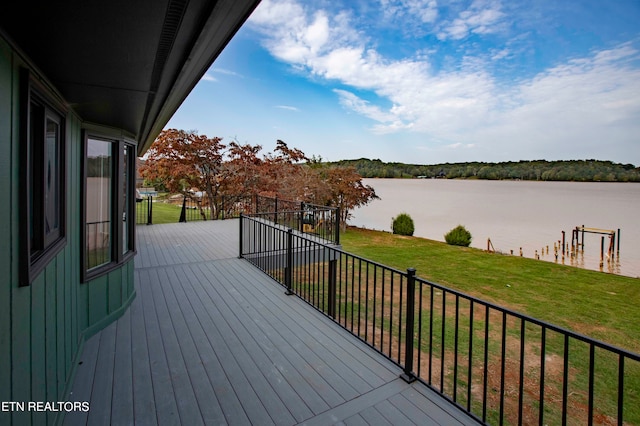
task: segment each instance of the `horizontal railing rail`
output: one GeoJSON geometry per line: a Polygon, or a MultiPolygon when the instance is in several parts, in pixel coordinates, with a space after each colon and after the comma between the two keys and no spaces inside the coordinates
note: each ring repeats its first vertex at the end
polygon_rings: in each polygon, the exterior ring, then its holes
{"type": "Polygon", "coordinates": [[[264,218],[240,215],[240,255],[284,286],[288,294],[295,294],[326,315],[402,368],[402,376],[406,381],[418,380],[431,388],[479,422],[492,424],[640,424],[640,355],[628,351],[417,277],[415,270],[400,271],[346,252],[301,232],[286,221],[275,223],[264,218]]]}

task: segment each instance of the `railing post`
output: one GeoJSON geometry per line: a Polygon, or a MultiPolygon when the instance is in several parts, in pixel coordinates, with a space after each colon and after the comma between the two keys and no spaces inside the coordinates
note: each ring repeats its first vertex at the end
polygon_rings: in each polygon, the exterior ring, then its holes
{"type": "Polygon", "coordinates": [[[275,206],[274,211],[275,209],[274,216],[274,224],[278,224],[278,198],[276,195],[275,199],[275,203],[274,201],[275,206]]]}
{"type": "Polygon", "coordinates": [[[243,226],[244,214],[240,212],[239,227],[239,258],[243,258],[243,226]]]}
{"type": "Polygon", "coordinates": [[[285,272],[285,284],[287,289],[285,294],[289,295],[293,295],[294,293],[292,290],[292,280],[293,258],[293,230],[290,228],[288,228],[287,233],[286,261],[285,272]]]}
{"type": "Polygon", "coordinates": [[[407,271],[407,301],[406,320],[405,343],[405,363],[404,370],[400,377],[408,383],[415,381],[416,377],[413,371],[414,347],[414,333],[415,311],[415,278],[416,270],[410,267],[407,271]]]}
{"type": "MultiPolygon", "coordinates": [[[[329,261],[328,294],[328,302],[327,313],[331,318],[335,319],[336,313],[336,304],[337,270],[337,259],[331,259],[329,261]]],[[[330,252],[332,257],[336,252],[330,252]]]]}
{"type": "Polygon", "coordinates": [[[341,211],[339,207],[338,207],[335,212],[336,216],[335,225],[335,244],[338,245],[340,244],[340,228],[341,224],[340,223],[340,219],[341,211]]]}
{"type": "Polygon", "coordinates": [[[150,194],[148,197],[147,214],[148,218],[147,219],[147,225],[151,225],[152,223],[152,210],[153,206],[152,201],[152,197],[150,194]]]}
{"type": "Polygon", "coordinates": [[[300,207],[298,223],[298,231],[301,233],[305,232],[304,231],[304,224],[305,204],[304,202],[300,202],[300,207]]]}
{"type": "Polygon", "coordinates": [[[187,222],[186,215],[186,196],[184,196],[183,201],[183,203],[181,213],[179,219],[179,223],[185,223],[187,222]]]}

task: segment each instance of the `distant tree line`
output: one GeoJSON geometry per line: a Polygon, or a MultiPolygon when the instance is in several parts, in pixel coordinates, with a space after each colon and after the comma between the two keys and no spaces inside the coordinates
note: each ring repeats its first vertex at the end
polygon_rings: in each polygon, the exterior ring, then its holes
{"type": "Polygon", "coordinates": [[[620,164],[609,161],[591,160],[548,161],[543,160],[491,163],[482,162],[450,163],[431,165],[421,165],[392,162],[387,163],[377,159],[373,160],[363,158],[354,160],[341,160],[331,164],[355,167],[356,171],[364,178],[427,178],[509,180],[568,181],[593,182],[640,182],[640,168],[630,164],[620,164]]]}

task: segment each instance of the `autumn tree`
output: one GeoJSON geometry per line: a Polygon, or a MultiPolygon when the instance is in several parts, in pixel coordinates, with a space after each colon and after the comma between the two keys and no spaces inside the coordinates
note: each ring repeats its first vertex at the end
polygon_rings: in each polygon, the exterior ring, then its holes
{"type": "MultiPolygon", "coordinates": [[[[199,135],[194,131],[188,131],[173,129],[162,130],[149,150],[147,158],[140,171],[143,177],[148,180],[161,183],[169,192],[182,194],[186,197],[195,198],[193,188],[206,193],[213,217],[217,214],[215,199],[221,189],[222,181],[221,177],[225,145],[221,143],[221,138],[209,138],[204,135],[199,135]]],[[[200,213],[205,218],[200,202],[200,213]]]]}
{"type": "Polygon", "coordinates": [[[274,197],[290,201],[301,201],[340,208],[342,223],[345,224],[353,209],[366,204],[377,197],[372,187],[362,184],[362,179],[354,167],[327,166],[315,157],[309,160],[301,150],[289,147],[283,140],[277,140],[275,150],[261,158],[259,153],[263,148],[259,145],[241,144],[236,141],[230,142],[228,146],[224,145],[221,138],[209,138],[192,131],[169,129],[160,134],[148,152],[147,160],[141,170],[144,179],[163,185],[170,193],[180,193],[199,202],[201,215],[205,218],[200,199],[194,195],[196,190],[206,193],[212,217],[217,217],[222,205],[222,196],[233,204],[249,196],[260,195],[274,197]]]}
{"type": "Polygon", "coordinates": [[[356,208],[367,204],[371,201],[379,198],[371,186],[363,184],[362,179],[354,167],[337,167],[333,166],[327,168],[321,173],[330,193],[330,199],[328,204],[339,208],[342,227],[346,229],[346,222],[351,216],[351,211],[356,208]]]}

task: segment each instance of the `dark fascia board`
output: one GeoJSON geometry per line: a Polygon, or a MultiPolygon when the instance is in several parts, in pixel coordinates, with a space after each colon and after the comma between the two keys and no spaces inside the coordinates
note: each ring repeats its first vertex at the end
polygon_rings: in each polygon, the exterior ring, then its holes
{"type": "MultiPolygon", "coordinates": [[[[176,76],[163,76],[164,79],[173,78],[169,91],[164,97],[157,96],[142,126],[138,146],[138,155],[141,156],[147,151],[158,135],[211,65],[251,14],[260,2],[260,0],[219,0],[206,20],[189,53],[176,76]]],[[[167,83],[166,79],[163,83],[167,83]]]]}

